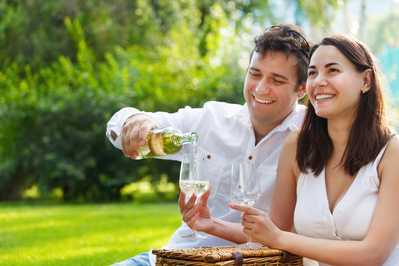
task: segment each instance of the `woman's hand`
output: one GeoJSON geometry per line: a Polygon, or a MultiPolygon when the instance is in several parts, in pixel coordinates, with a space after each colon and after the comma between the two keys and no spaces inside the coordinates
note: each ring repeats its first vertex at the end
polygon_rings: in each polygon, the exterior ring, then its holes
{"type": "Polygon", "coordinates": [[[207,192],[201,196],[201,198],[197,204],[195,204],[197,197],[194,193],[189,200],[185,202],[186,195],[182,190],[179,197],[179,203],[180,211],[182,215],[182,220],[192,229],[208,233],[214,228],[214,222],[211,216],[210,210],[207,205],[207,201],[209,197],[211,190],[210,186],[207,192]]]}
{"type": "Polygon", "coordinates": [[[276,248],[278,247],[278,242],[281,232],[272,222],[267,214],[260,210],[249,206],[244,205],[232,204],[228,204],[229,207],[235,210],[241,211],[243,212],[241,216],[242,220],[242,224],[244,227],[243,232],[253,239],[253,240],[269,247],[276,248]]]}

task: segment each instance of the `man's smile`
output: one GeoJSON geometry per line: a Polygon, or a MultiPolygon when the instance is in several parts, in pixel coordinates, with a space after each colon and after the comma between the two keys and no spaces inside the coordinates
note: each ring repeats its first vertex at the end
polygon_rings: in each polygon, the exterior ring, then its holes
{"type": "Polygon", "coordinates": [[[257,98],[253,95],[254,98],[256,102],[264,104],[269,104],[275,102],[270,100],[269,101],[267,100],[262,100],[258,98],[257,98]]]}

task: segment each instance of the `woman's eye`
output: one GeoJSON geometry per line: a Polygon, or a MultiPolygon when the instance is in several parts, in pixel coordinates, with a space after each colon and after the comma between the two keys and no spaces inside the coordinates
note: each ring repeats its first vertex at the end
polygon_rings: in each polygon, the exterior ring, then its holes
{"type": "Polygon", "coordinates": [[[308,74],[308,76],[311,76],[316,74],[316,72],[314,71],[309,71],[308,74]]]}
{"type": "Polygon", "coordinates": [[[338,70],[334,68],[332,68],[331,67],[330,72],[338,72],[338,70]]]}

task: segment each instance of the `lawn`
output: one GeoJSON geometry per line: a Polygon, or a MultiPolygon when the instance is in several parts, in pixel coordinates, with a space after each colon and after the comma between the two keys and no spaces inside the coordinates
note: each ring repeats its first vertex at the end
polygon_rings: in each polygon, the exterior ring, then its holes
{"type": "Polygon", "coordinates": [[[145,251],[158,248],[166,244],[170,236],[182,222],[177,204],[143,204],[139,205],[127,204],[79,204],[73,205],[15,204],[0,203],[0,265],[14,266],[35,265],[55,265],[59,266],[66,265],[83,266],[96,265],[109,265],[115,262],[123,260],[145,251]]]}

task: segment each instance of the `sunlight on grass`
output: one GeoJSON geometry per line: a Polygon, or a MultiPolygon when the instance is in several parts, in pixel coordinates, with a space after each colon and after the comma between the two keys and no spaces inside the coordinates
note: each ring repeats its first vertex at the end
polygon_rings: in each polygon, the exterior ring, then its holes
{"type": "Polygon", "coordinates": [[[136,182],[125,185],[120,191],[121,195],[123,201],[129,201],[137,203],[150,203],[159,202],[159,200],[173,201],[177,200],[180,189],[172,182],[168,182],[168,178],[166,174],[162,174],[160,180],[155,184],[150,184],[149,177],[145,178],[139,182],[136,182]]]}
{"type": "Polygon", "coordinates": [[[145,251],[158,248],[166,244],[171,235],[182,222],[177,204],[148,204],[138,205],[126,204],[82,205],[29,205],[9,204],[1,203],[0,208],[0,265],[108,265],[128,258],[145,251]]]}

